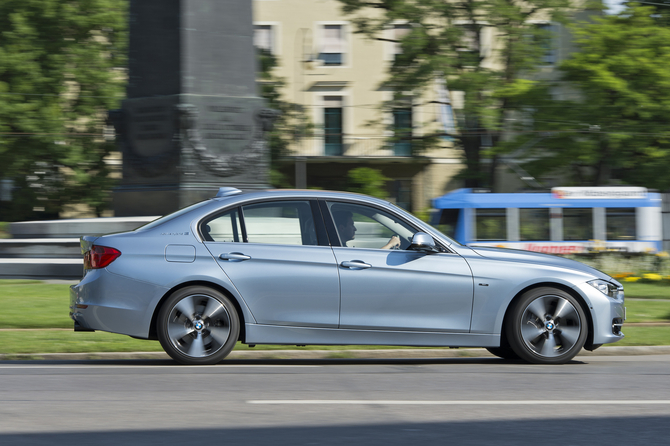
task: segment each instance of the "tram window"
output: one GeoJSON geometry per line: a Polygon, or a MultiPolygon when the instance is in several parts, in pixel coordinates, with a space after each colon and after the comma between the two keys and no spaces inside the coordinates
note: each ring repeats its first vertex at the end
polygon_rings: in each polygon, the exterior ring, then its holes
{"type": "Polygon", "coordinates": [[[550,240],[550,209],[546,208],[539,208],[535,209],[519,209],[519,233],[521,241],[546,241],[550,240]]]}
{"type": "Polygon", "coordinates": [[[606,208],[606,240],[635,240],[637,231],[636,228],[636,208],[606,208]]]}
{"type": "Polygon", "coordinates": [[[476,209],[476,240],[481,241],[503,241],[507,239],[506,228],[506,209],[503,208],[499,209],[476,209]]]}
{"type": "Polygon", "coordinates": [[[592,208],[563,208],[563,239],[567,241],[580,240],[589,240],[593,239],[593,223],[592,208]]]}
{"type": "Polygon", "coordinates": [[[436,226],[439,231],[451,238],[455,238],[456,227],[458,223],[459,213],[460,215],[460,209],[445,209],[441,211],[439,220],[436,226]]]}

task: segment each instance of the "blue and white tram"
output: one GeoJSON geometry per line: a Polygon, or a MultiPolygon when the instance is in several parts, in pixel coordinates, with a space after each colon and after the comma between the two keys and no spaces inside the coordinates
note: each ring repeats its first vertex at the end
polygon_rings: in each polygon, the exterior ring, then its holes
{"type": "Polygon", "coordinates": [[[432,223],[447,235],[466,245],[495,246],[555,254],[568,254],[600,250],[612,250],[634,252],[659,252],[662,248],[662,222],[661,195],[639,187],[557,187],[550,193],[498,193],[476,192],[470,189],[459,189],[433,200],[434,213],[432,223]]]}

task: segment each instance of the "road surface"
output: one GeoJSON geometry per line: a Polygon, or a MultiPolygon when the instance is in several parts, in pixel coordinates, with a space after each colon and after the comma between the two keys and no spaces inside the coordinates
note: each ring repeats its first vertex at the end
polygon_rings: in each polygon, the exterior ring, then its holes
{"type": "Polygon", "coordinates": [[[670,355],[644,356],[580,357],[570,365],[540,366],[492,358],[275,361],[238,360],[207,367],[178,366],[166,360],[70,361],[0,361],[0,445],[201,445],[209,444],[328,445],[404,445],[427,444],[473,445],[665,445],[670,444],[670,355]]]}

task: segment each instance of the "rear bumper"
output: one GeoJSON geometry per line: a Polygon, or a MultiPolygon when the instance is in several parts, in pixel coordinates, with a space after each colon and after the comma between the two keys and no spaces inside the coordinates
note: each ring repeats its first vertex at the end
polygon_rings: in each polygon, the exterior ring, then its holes
{"type": "Polygon", "coordinates": [[[80,283],[70,286],[70,317],[74,320],[74,331],[91,331],[98,330],[128,335],[140,338],[148,338],[153,313],[158,303],[168,289],[114,274],[102,269],[88,271],[80,283]]]}

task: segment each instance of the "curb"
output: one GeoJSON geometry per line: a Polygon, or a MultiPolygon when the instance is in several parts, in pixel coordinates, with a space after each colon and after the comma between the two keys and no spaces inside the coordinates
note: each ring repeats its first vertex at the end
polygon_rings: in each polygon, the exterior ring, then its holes
{"type": "MultiPolygon", "coordinates": [[[[496,357],[483,348],[471,349],[392,349],[370,350],[254,350],[233,351],[225,360],[308,360],[331,359],[421,359],[496,357]]],[[[26,354],[0,354],[0,360],[56,360],[61,361],[84,360],[136,360],[140,359],[161,360],[171,360],[165,352],[90,352],[88,353],[48,353],[26,354]]],[[[578,356],[631,356],[654,355],[670,355],[670,346],[632,346],[630,347],[604,347],[591,352],[582,349],[578,356]]]]}

